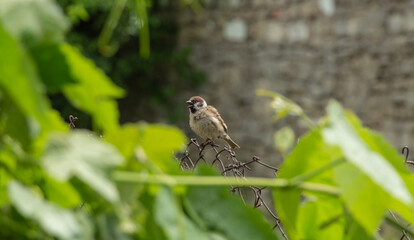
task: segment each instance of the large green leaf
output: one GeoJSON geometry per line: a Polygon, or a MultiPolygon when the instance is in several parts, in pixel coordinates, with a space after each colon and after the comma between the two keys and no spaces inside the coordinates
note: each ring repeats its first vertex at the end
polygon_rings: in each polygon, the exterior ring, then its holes
{"type": "Polygon", "coordinates": [[[0,100],[0,135],[5,136],[7,135],[16,140],[17,140],[26,150],[30,143],[29,127],[24,115],[16,106],[12,100],[4,95],[0,100]]]}
{"type": "Polygon", "coordinates": [[[105,140],[117,147],[119,151],[123,154],[126,159],[129,159],[133,157],[135,153],[137,147],[141,141],[141,129],[140,124],[125,124],[120,128],[113,131],[108,132],[105,136],[105,140]]]}
{"type": "Polygon", "coordinates": [[[82,202],[80,197],[78,193],[74,187],[69,183],[71,182],[60,182],[56,180],[53,178],[46,176],[44,186],[45,193],[48,200],[56,203],[65,208],[69,208],[77,206],[82,202]]]}
{"type": "Polygon", "coordinates": [[[141,124],[142,131],[142,135],[140,144],[142,147],[147,157],[159,168],[164,172],[171,173],[182,174],[182,171],[179,169],[177,161],[174,159],[173,154],[175,151],[182,150],[185,146],[185,142],[186,138],[182,131],[174,127],[164,125],[146,124],[141,124]]]}
{"type": "Polygon", "coordinates": [[[119,197],[115,184],[109,178],[109,171],[121,164],[122,157],[115,148],[99,139],[95,137],[90,133],[86,131],[76,131],[65,135],[57,135],[51,138],[48,143],[43,157],[42,162],[47,172],[59,181],[67,181],[72,177],[76,177],[86,183],[103,197],[111,202],[117,201],[119,197]]]}
{"type": "Polygon", "coordinates": [[[297,223],[297,239],[333,239],[338,240],[343,239],[346,223],[343,205],[339,198],[320,194],[310,193],[312,194],[305,194],[305,199],[299,206],[297,223]]]}
{"type": "MultiPolygon", "coordinates": [[[[331,101],[328,107],[328,112],[330,123],[323,131],[324,140],[329,144],[339,146],[348,160],[361,170],[365,174],[369,176],[374,182],[380,186],[391,195],[408,205],[413,204],[413,199],[402,178],[395,167],[391,164],[389,160],[370,147],[359,135],[347,119],[339,103],[331,101]]],[[[402,168],[403,163],[401,160],[400,169],[402,168]]]]}
{"type": "Polygon", "coordinates": [[[28,124],[31,137],[36,137],[41,131],[54,130],[66,130],[67,128],[61,120],[57,112],[51,109],[50,104],[45,96],[43,87],[38,77],[32,62],[30,58],[25,53],[11,36],[0,26],[0,50],[1,54],[0,63],[0,86],[19,109],[26,117],[28,124]]]}
{"type": "Polygon", "coordinates": [[[63,92],[65,95],[74,106],[92,115],[93,121],[97,127],[106,130],[112,130],[118,127],[118,121],[119,115],[116,102],[114,98],[122,97],[124,94],[123,90],[116,86],[111,81],[100,69],[96,67],[92,61],[81,55],[77,49],[67,44],[63,44],[59,46],[59,51],[65,56],[63,61],[66,61],[71,78],[75,79],[77,83],[63,85],[63,92]]]}
{"type": "Polygon", "coordinates": [[[66,18],[61,10],[54,1],[48,0],[0,0],[0,21],[9,32],[14,36],[28,44],[32,44],[43,41],[60,41],[64,39],[64,34],[69,27],[69,22],[66,18]]]}
{"type": "Polygon", "coordinates": [[[157,195],[155,199],[154,212],[154,216],[155,220],[158,224],[163,230],[167,239],[171,240],[175,240],[184,239],[185,234],[184,229],[184,221],[183,217],[182,212],[178,212],[180,211],[175,198],[170,189],[166,187],[162,187],[157,195]]]}
{"type": "Polygon", "coordinates": [[[174,127],[160,124],[134,123],[136,124],[127,124],[118,129],[111,131],[105,136],[105,140],[116,146],[127,159],[134,157],[138,158],[138,162],[145,165],[155,172],[162,172],[178,174],[185,174],[179,169],[179,165],[177,161],[174,157],[174,152],[181,150],[185,147],[186,136],[180,130],[174,127]]]}
{"type": "Polygon", "coordinates": [[[32,191],[17,181],[13,180],[8,182],[7,190],[10,201],[21,215],[38,223],[45,231],[53,236],[63,239],[81,239],[82,234],[80,226],[72,212],[63,209],[58,206],[46,201],[40,196],[32,191]]]}
{"type": "Polygon", "coordinates": [[[62,89],[65,84],[77,82],[77,79],[73,78],[70,73],[70,68],[64,54],[62,53],[60,44],[41,44],[31,48],[31,54],[37,66],[41,79],[46,86],[48,90],[53,93],[58,91],[62,89]]]}
{"type": "Polygon", "coordinates": [[[341,196],[344,200],[348,209],[359,224],[363,227],[366,232],[366,234],[372,236],[376,230],[385,212],[390,204],[391,197],[380,187],[374,183],[371,179],[351,163],[347,163],[337,167],[334,171],[335,175],[335,179],[342,191],[341,196]]]}
{"type": "MultiPolygon", "coordinates": [[[[331,217],[329,213],[325,213],[319,210],[325,206],[338,205],[338,198],[330,198],[320,202],[314,194],[311,201],[306,205],[300,205],[301,191],[296,188],[289,188],[287,189],[274,189],[275,206],[287,231],[292,238],[296,239],[300,233],[302,237],[307,234],[316,235],[321,234],[318,224],[326,220],[331,217]],[[302,226],[303,220],[313,208],[316,211],[313,217],[321,221],[315,221],[314,225],[302,226]]],[[[320,128],[312,131],[301,139],[298,144],[287,158],[278,173],[279,178],[291,179],[310,174],[340,158],[342,153],[336,148],[328,146],[323,142],[320,128]]],[[[334,185],[332,169],[327,169],[318,174],[310,176],[305,181],[334,185]]],[[[332,226],[327,227],[324,231],[331,232],[332,226]]]]}
{"type": "Polygon", "coordinates": [[[336,168],[334,173],[335,177],[335,181],[340,187],[342,191],[341,195],[355,219],[363,226],[368,235],[373,235],[384,214],[387,209],[394,209],[400,212],[408,221],[413,220],[412,187],[408,188],[413,182],[412,177],[408,172],[404,165],[403,160],[382,138],[366,129],[362,128],[359,122],[353,115],[345,114],[340,105],[335,102],[331,102],[328,107],[329,124],[323,131],[324,140],[329,144],[340,147],[342,151],[349,163],[336,168]]]}
{"type": "Polygon", "coordinates": [[[172,189],[166,187],[162,187],[157,194],[155,198],[154,213],[155,222],[159,225],[164,232],[167,239],[174,240],[191,240],[195,239],[200,240],[219,240],[226,239],[221,235],[214,232],[206,231],[206,229],[202,229],[186,215],[184,214],[183,209],[181,209],[180,201],[179,197],[174,195],[172,189]]]}

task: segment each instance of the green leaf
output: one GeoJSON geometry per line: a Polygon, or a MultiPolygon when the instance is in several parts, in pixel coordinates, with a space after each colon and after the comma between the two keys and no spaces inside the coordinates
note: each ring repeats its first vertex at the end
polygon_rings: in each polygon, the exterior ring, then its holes
{"type": "Polygon", "coordinates": [[[274,144],[275,148],[279,150],[283,155],[287,154],[288,150],[292,147],[294,141],[295,135],[293,131],[290,127],[284,127],[278,131],[274,134],[274,144]]]}
{"type": "Polygon", "coordinates": [[[359,224],[353,220],[352,220],[347,234],[345,239],[347,240],[362,239],[367,239],[365,240],[373,239],[371,240],[378,239],[383,239],[381,238],[377,238],[367,234],[364,228],[359,224]]]}
{"type": "Polygon", "coordinates": [[[106,131],[108,130],[112,130],[118,127],[118,121],[119,115],[116,102],[113,98],[118,98],[124,96],[124,91],[112,83],[110,79],[98,68],[94,64],[92,61],[82,56],[77,49],[67,44],[62,44],[59,48],[60,52],[65,56],[65,60],[68,65],[71,78],[75,79],[77,83],[64,85],[63,90],[64,93],[72,105],[92,115],[93,121],[97,127],[106,131]]]}
{"type": "Polygon", "coordinates": [[[78,79],[73,78],[70,73],[70,67],[67,62],[65,56],[61,50],[61,45],[57,44],[41,44],[31,48],[31,54],[37,66],[38,71],[42,81],[50,92],[54,93],[62,89],[64,85],[71,83],[75,83],[78,79]]]}
{"type": "Polygon", "coordinates": [[[273,118],[276,122],[277,121],[289,115],[298,116],[311,130],[314,126],[313,122],[310,119],[304,112],[302,108],[297,104],[291,100],[282,95],[278,93],[263,89],[259,89],[255,91],[258,96],[263,96],[270,97],[273,99],[270,105],[272,109],[276,112],[273,118]]]}
{"type": "MultiPolygon", "coordinates": [[[[298,176],[305,176],[327,165],[337,159],[341,157],[341,152],[336,148],[328,146],[323,142],[320,129],[315,129],[302,138],[289,156],[288,156],[278,172],[278,177],[289,179],[298,178],[298,176]]],[[[275,206],[280,216],[282,222],[290,236],[295,239],[298,238],[299,230],[305,228],[298,222],[299,218],[303,218],[300,213],[301,209],[300,201],[301,197],[301,191],[296,188],[290,188],[286,189],[274,189],[274,198],[275,206]]],[[[306,180],[306,181],[326,184],[330,185],[334,185],[332,169],[328,169],[306,180]]],[[[315,204],[317,205],[316,209],[318,209],[320,204],[325,204],[318,201],[315,204]]],[[[315,216],[313,217],[323,219],[321,216],[315,216]]],[[[320,231],[317,229],[313,229],[313,231],[320,231]]],[[[317,227],[315,224],[313,227],[317,227]]],[[[312,225],[306,226],[311,227],[312,225]]]]}
{"type": "MultiPolygon", "coordinates": [[[[278,239],[277,236],[270,223],[265,220],[263,215],[258,211],[249,206],[244,205],[239,196],[231,195],[231,194],[228,188],[218,187],[193,187],[189,189],[188,195],[188,199],[192,206],[199,216],[204,222],[208,230],[214,230],[228,239],[252,239],[259,240],[278,239]]],[[[199,170],[204,174],[212,174],[212,170],[206,168],[206,167],[199,170]]]]}
{"type": "Polygon", "coordinates": [[[368,235],[372,236],[382,219],[391,199],[390,196],[377,185],[366,175],[351,163],[347,163],[337,167],[334,171],[335,175],[335,179],[342,191],[341,196],[344,200],[348,209],[351,213],[356,221],[362,226],[368,235]]]}
{"type": "Polygon", "coordinates": [[[303,114],[303,111],[301,107],[289,99],[282,95],[281,94],[266,90],[260,89],[256,91],[256,94],[260,96],[266,96],[271,97],[274,99],[271,103],[271,107],[275,110],[276,114],[274,117],[275,120],[279,120],[283,118],[289,114],[296,116],[299,116],[303,114]]]}
{"type": "Polygon", "coordinates": [[[29,188],[14,180],[8,182],[7,190],[10,201],[16,209],[21,215],[38,223],[44,231],[56,237],[63,239],[76,239],[81,237],[81,227],[72,213],[44,200],[41,196],[32,192],[29,188]]]}
{"type": "Polygon", "coordinates": [[[50,108],[50,104],[45,96],[43,87],[36,73],[35,69],[31,60],[8,33],[0,26],[0,51],[2,54],[2,58],[0,58],[0,87],[6,92],[8,96],[26,117],[28,123],[30,136],[33,138],[37,137],[40,132],[49,130],[62,131],[67,130],[67,127],[60,118],[58,113],[50,108]]]}
{"type": "Polygon", "coordinates": [[[44,41],[60,41],[64,39],[64,33],[69,29],[69,22],[66,18],[58,5],[54,1],[46,0],[0,0],[0,21],[8,31],[15,37],[29,44],[32,44],[44,41]]]}
{"type": "MultiPolygon", "coordinates": [[[[1,168],[0,169],[0,208],[4,207],[2,206],[9,203],[8,197],[6,189],[6,186],[9,180],[13,179],[12,178],[7,172],[5,169],[1,168]]],[[[0,160],[2,156],[1,151],[0,150],[0,160]]]]}
{"type": "Polygon", "coordinates": [[[108,132],[105,136],[105,140],[110,143],[114,145],[123,155],[127,160],[133,157],[136,148],[139,144],[141,140],[141,124],[125,124],[120,128],[113,131],[108,132]]]}
{"type": "Polygon", "coordinates": [[[330,120],[329,126],[324,129],[323,134],[324,140],[329,144],[339,146],[348,160],[361,170],[365,174],[369,176],[374,182],[380,186],[391,195],[408,205],[413,203],[412,197],[405,184],[398,172],[389,161],[380,154],[372,150],[368,144],[364,142],[347,119],[340,105],[336,102],[331,101],[328,107],[328,113],[330,120]]]}
{"type": "Polygon", "coordinates": [[[49,174],[60,181],[66,181],[75,176],[87,184],[107,200],[111,202],[118,201],[119,197],[115,184],[109,178],[109,172],[117,166],[121,164],[122,157],[115,148],[99,139],[95,137],[90,133],[85,131],[75,131],[65,135],[57,135],[49,139],[42,161],[44,167],[49,174]]]}
{"type": "Polygon", "coordinates": [[[345,215],[342,203],[339,198],[318,194],[313,193],[305,195],[305,199],[299,207],[297,223],[298,234],[297,239],[343,239],[345,231],[346,222],[345,221],[345,215]]]}
{"type": "Polygon", "coordinates": [[[296,224],[298,216],[299,206],[301,198],[301,191],[297,189],[291,188],[293,189],[273,189],[272,193],[273,195],[274,205],[281,220],[284,229],[289,236],[294,239],[297,235],[297,224],[296,224]]]}
{"type": "Polygon", "coordinates": [[[142,130],[141,145],[146,155],[159,168],[164,172],[171,173],[183,174],[183,172],[179,169],[179,165],[173,156],[174,152],[183,149],[185,145],[186,138],[182,131],[174,127],[164,125],[160,125],[150,124],[146,125],[142,124],[142,130]]]}
{"type": "Polygon", "coordinates": [[[159,191],[155,198],[154,213],[154,217],[156,222],[163,230],[167,239],[171,240],[175,240],[184,239],[185,233],[185,224],[183,216],[178,206],[175,198],[170,188],[162,187],[159,191]]]}
{"type": "Polygon", "coordinates": [[[22,145],[26,150],[30,143],[29,127],[25,117],[23,114],[9,98],[4,95],[0,100],[0,135],[7,135],[16,140],[22,145]]]}
{"type": "Polygon", "coordinates": [[[111,214],[101,214],[96,218],[97,220],[97,224],[98,226],[100,239],[105,240],[111,240],[115,239],[123,240],[127,240],[131,239],[127,237],[125,233],[122,232],[117,223],[117,217],[111,214]]]}
{"type": "Polygon", "coordinates": [[[65,208],[69,208],[74,207],[78,205],[82,202],[80,197],[78,193],[74,187],[68,182],[60,182],[50,177],[46,176],[45,181],[45,193],[48,200],[56,203],[65,208]]]}
{"type": "Polygon", "coordinates": [[[341,196],[352,214],[354,219],[363,227],[367,234],[372,236],[384,215],[384,212],[388,209],[393,209],[397,211],[405,218],[409,221],[414,221],[412,200],[413,188],[411,187],[414,183],[413,178],[404,165],[404,161],[399,155],[383,138],[367,129],[362,128],[360,122],[354,115],[344,112],[339,104],[335,102],[331,102],[328,107],[329,120],[329,124],[323,131],[324,140],[329,144],[339,146],[349,163],[337,167],[334,171],[335,181],[341,189],[341,196]]]}

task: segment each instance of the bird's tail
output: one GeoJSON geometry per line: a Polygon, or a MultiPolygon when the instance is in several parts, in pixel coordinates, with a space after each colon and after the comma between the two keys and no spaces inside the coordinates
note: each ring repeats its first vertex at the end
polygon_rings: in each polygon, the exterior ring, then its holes
{"type": "Polygon", "coordinates": [[[227,134],[224,138],[224,139],[229,145],[233,150],[236,149],[240,148],[240,146],[233,141],[227,134]]]}

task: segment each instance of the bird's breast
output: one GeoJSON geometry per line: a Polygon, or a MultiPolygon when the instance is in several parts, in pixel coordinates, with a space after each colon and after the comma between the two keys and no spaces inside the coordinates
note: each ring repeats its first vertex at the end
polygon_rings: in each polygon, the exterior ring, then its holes
{"type": "Polygon", "coordinates": [[[199,113],[201,114],[190,114],[190,126],[193,131],[198,135],[203,138],[208,138],[213,139],[217,138],[221,136],[223,131],[224,130],[219,127],[221,126],[219,122],[216,118],[207,116],[203,113],[199,113]]]}

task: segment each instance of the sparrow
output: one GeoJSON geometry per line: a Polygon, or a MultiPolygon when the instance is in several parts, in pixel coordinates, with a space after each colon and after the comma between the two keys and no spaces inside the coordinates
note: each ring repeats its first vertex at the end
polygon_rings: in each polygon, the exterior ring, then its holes
{"type": "Polygon", "coordinates": [[[225,123],[216,109],[212,106],[207,105],[206,101],[202,97],[198,96],[193,96],[187,101],[189,112],[189,124],[191,129],[199,136],[208,140],[213,140],[219,138],[225,140],[233,150],[241,147],[233,141],[228,134],[228,129],[225,123]]]}

